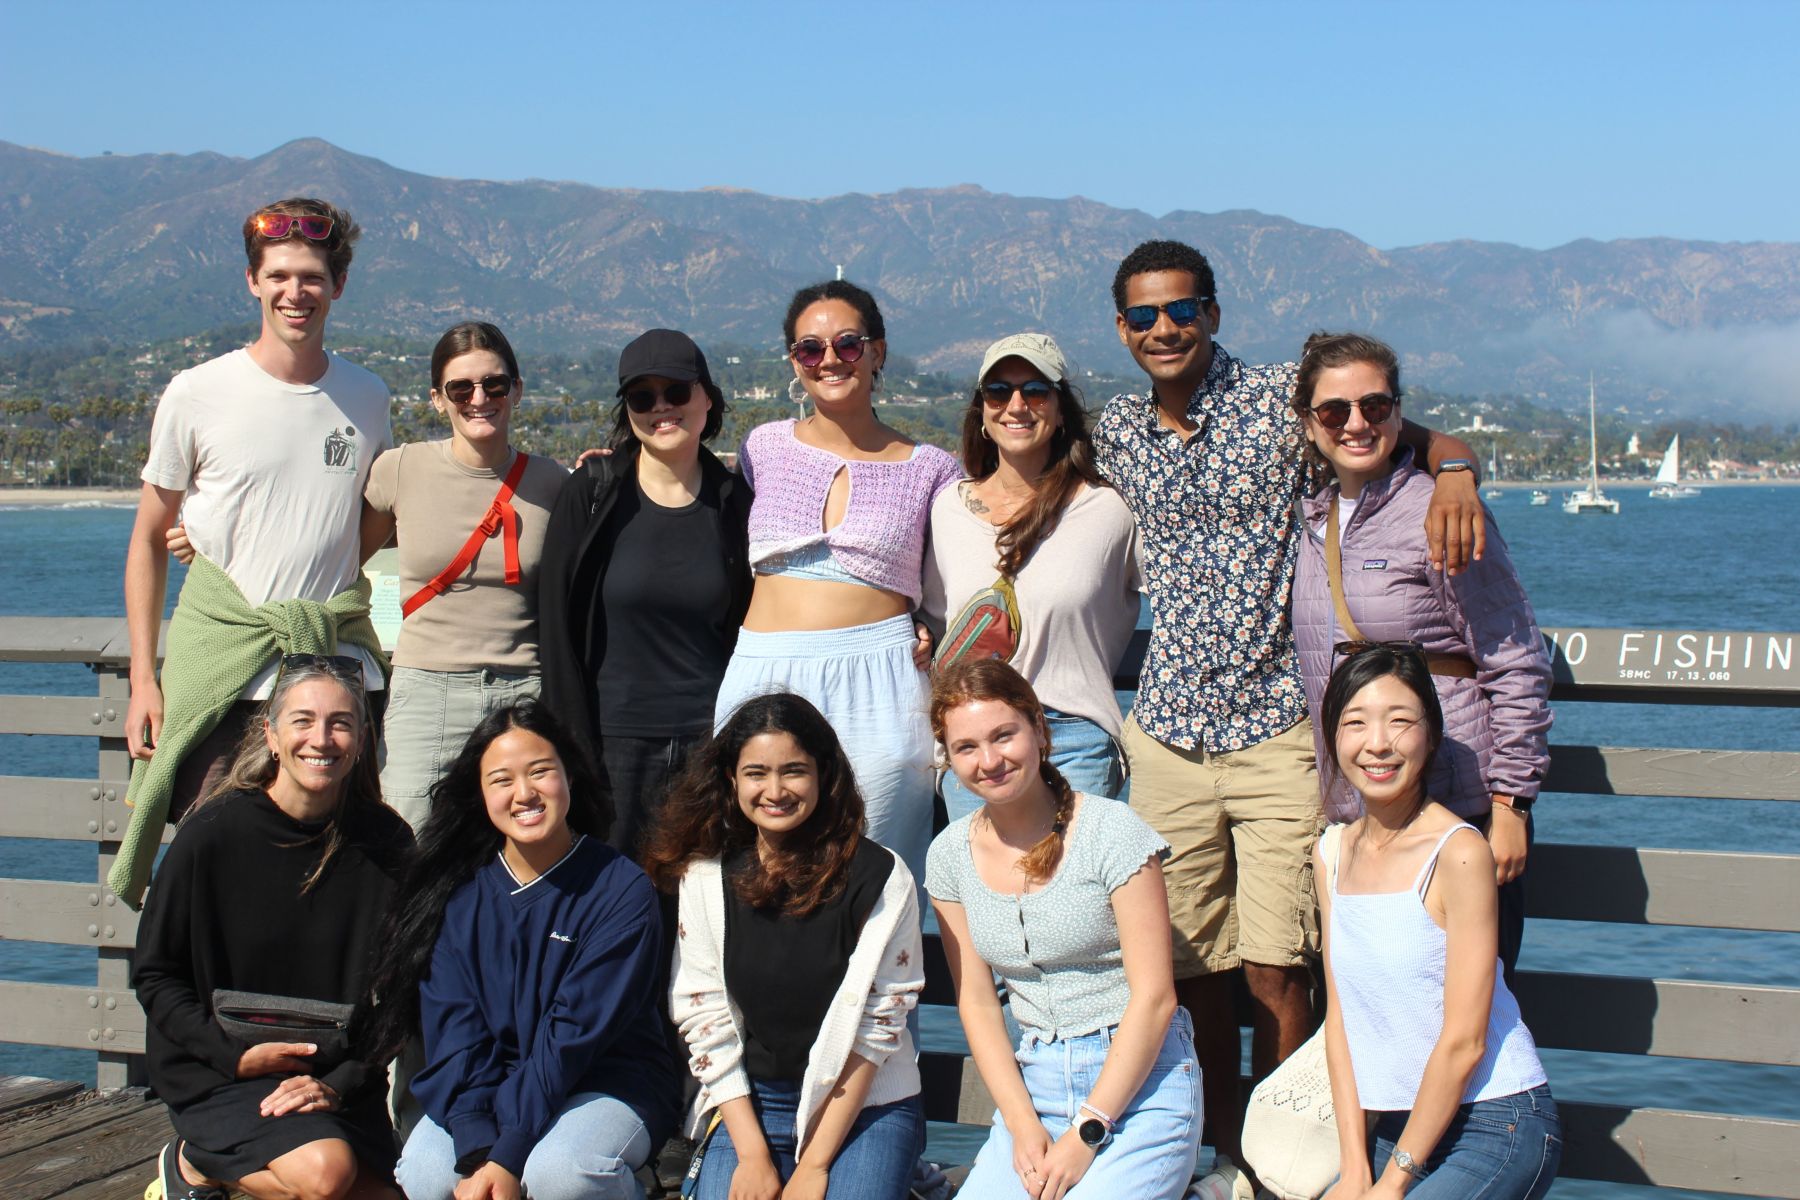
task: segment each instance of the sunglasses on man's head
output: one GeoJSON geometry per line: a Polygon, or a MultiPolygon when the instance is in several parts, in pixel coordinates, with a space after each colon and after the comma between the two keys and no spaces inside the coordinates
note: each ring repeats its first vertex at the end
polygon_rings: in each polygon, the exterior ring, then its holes
{"type": "Polygon", "coordinates": [[[872,340],[869,336],[846,332],[837,335],[828,342],[812,337],[801,338],[790,347],[790,354],[796,363],[805,368],[815,368],[823,362],[827,348],[831,349],[839,360],[846,364],[854,364],[863,356],[866,344],[872,340]]]}
{"type": "MultiPolygon", "coordinates": [[[[1337,430],[1346,427],[1350,416],[1352,401],[1334,398],[1315,405],[1309,410],[1318,423],[1328,429],[1337,430]]],[[[1377,425],[1388,419],[1398,404],[1398,399],[1385,393],[1374,393],[1362,397],[1354,402],[1368,424],[1377,425]]]]}
{"type": "Polygon", "coordinates": [[[283,239],[296,232],[308,240],[318,241],[328,239],[334,227],[331,217],[280,213],[263,213],[255,217],[253,223],[256,232],[266,238],[273,240],[283,239]]]}
{"type": "Polygon", "coordinates": [[[1022,395],[1030,409],[1040,409],[1049,404],[1056,393],[1054,386],[1042,380],[1032,380],[1017,384],[996,380],[983,383],[980,390],[984,404],[991,408],[1003,408],[1010,404],[1015,392],[1022,395]]]}
{"type": "Polygon", "coordinates": [[[665,399],[671,407],[684,407],[693,397],[694,385],[688,382],[677,382],[659,390],[649,387],[632,388],[624,393],[624,401],[631,412],[641,415],[651,412],[655,407],[659,398],[665,399]]]}
{"type": "Polygon", "coordinates": [[[504,374],[492,374],[479,380],[453,379],[445,381],[439,389],[446,398],[459,405],[469,403],[472,399],[478,385],[487,398],[493,400],[503,400],[511,394],[515,383],[512,377],[504,374]]]}
{"type": "Polygon", "coordinates": [[[1129,329],[1135,332],[1147,332],[1155,326],[1161,313],[1166,313],[1174,325],[1185,328],[1198,320],[1205,306],[1213,301],[1213,296],[1181,298],[1161,305],[1146,304],[1127,306],[1122,313],[1129,329]]]}

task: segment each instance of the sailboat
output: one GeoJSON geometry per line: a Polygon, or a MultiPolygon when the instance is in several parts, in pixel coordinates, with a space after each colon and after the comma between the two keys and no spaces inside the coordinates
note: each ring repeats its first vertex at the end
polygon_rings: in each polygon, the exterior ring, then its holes
{"type": "Polygon", "coordinates": [[[1549,493],[1540,489],[1534,489],[1531,494],[1530,503],[1531,506],[1548,506],[1551,497],[1549,493]]]}
{"type": "Polygon", "coordinates": [[[1570,514],[1598,513],[1616,516],[1620,510],[1619,502],[1606,497],[1599,487],[1597,475],[1597,438],[1595,418],[1595,397],[1593,381],[1590,375],[1590,477],[1588,486],[1567,495],[1562,506],[1564,512],[1570,514]]]}
{"type": "MultiPolygon", "coordinates": [[[[1487,477],[1490,484],[1498,479],[1499,469],[1497,458],[1497,442],[1490,450],[1490,457],[1487,467],[1487,477]]],[[[1489,487],[1483,494],[1488,499],[1499,499],[1504,492],[1496,487],[1489,487]]]]}
{"type": "Polygon", "coordinates": [[[1676,433],[1672,438],[1659,467],[1655,484],[1648,494],[1649,498],[1671,500],[1692,498],[1701,495],[1701,489],[1680,483],[1679,472],[1680,437],[1676,433]]]}

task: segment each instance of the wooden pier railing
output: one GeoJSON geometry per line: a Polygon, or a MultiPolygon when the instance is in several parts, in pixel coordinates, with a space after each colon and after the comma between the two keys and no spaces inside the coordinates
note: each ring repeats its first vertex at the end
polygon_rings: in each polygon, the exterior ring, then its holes
{"type": "MultiPolygon", "coordinates": [[[[0,733],[96,738],[93,775],[76,778],[0,777],[0,837],[84,842],[97,850],[94,884],[0,878],[0,939],[95,947],[99,962],[93,987],[0,980],[0,1039],[96,1052],[101,1089],[140,1082],[145,1019],[129,988],[129,959],[138,919],[101,885],[126,822],[123,724],[128,694],[124,622],[113,618],[0,618],[0,661],[87,664],[98,680],[90,696],[0,696],[0,733]]],[[[1539,1045],[1558,1049],[1800,1067],[1800,988],[1570,972],[1526,972],[1519,974],[1520,1001],[1539,1045]]],[[[1571,921],[1800,933],[1800,855],[1539,843],[1532,856],[1529,915],[1571,921]]],[[[1567,1127],[1564,1177],[1800,1200],[1800,1122],[1744,1113],[1674,1110],[1649,1104],[1606,1104],[1559,1096],[1567,1127]]],[[[1551,629],[1544,632],[1556,655],[1558,704],[1589,701],[1789,708],[1800,705],[1799,634],[1623,629],[1551,629]]],[[[1696,802],[1800,801],[1800,752],[1557,744],[1546,791],[1602,796],[1690,798],[1696,802]]],[[[929,1117],[985,1125],[993,1109],[971,1061],[959,1055],[926,1052],[922,1060],[929,1117]]],[[[952,1003],[941,947],[929,943],[927,1004],[952,1003]]],[[[1140,639],[1122,670],[1121,687],[1130,687],[1143,650],[1140,639]]]]}

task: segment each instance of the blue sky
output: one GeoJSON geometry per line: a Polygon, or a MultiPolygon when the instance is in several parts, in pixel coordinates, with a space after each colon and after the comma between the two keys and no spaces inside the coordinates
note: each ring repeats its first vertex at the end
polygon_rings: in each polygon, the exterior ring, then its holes
{"type": "Polygon", "coordinates": [[[0,5],[0,139],[75,154],[214,151],[250,157],[307,134],[424,174],[500,179],[539,177],[629,187],[729,186],[800,197],[974,183],[995,191],[1056,197],[1078,195],[1151,212],[1251,208],[1346,230],[1383,248],[1463,237],[1547,247],[1585,236],[1800,241],[1800,90],[1792,78],[1800,5],[1777,0],[1695,3],[1185,3],[1163,0],[844,4],[528,3],[411,2],[214,4],[12,0],[0,5]]]}

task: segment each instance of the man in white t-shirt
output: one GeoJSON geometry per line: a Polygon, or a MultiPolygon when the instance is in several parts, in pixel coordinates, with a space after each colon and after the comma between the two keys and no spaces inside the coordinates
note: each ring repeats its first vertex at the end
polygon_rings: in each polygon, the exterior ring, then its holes
{"type": "MultiPolygon", "coordinates": [[[[158,404],[126,566],[125,605],[131,648],[131,698],[127,716],[127,745],[134,759],[151,759],[162,731],[164,708],[157,672],[157,641],[167,585],[166,532],[180,519],[196,552],[222,569],[252,606],[278,600],[325,601],[355,583],[360,571],[359,522],[364,486],[373,460],[392,444],[388,390],[377,376],[325,350],[323,335],[332,302],[342,295],[359,228],[348,213],[316,199],[295,198],[264,206],[243,224],[249,292],[261,303],[261,332],[254,344],[175,375],[158,404]]],[[[260,701],[272,688],[277,664],[272,659],[244,690],[226,718],[185,756],[175,782],[169,817],[178,817],[228,768],[232,752],[260,701]]],[[[345,645],[341,653],[363,658],[366,685],[380,689],[383,675],[369,652],[345,645]]]]}

